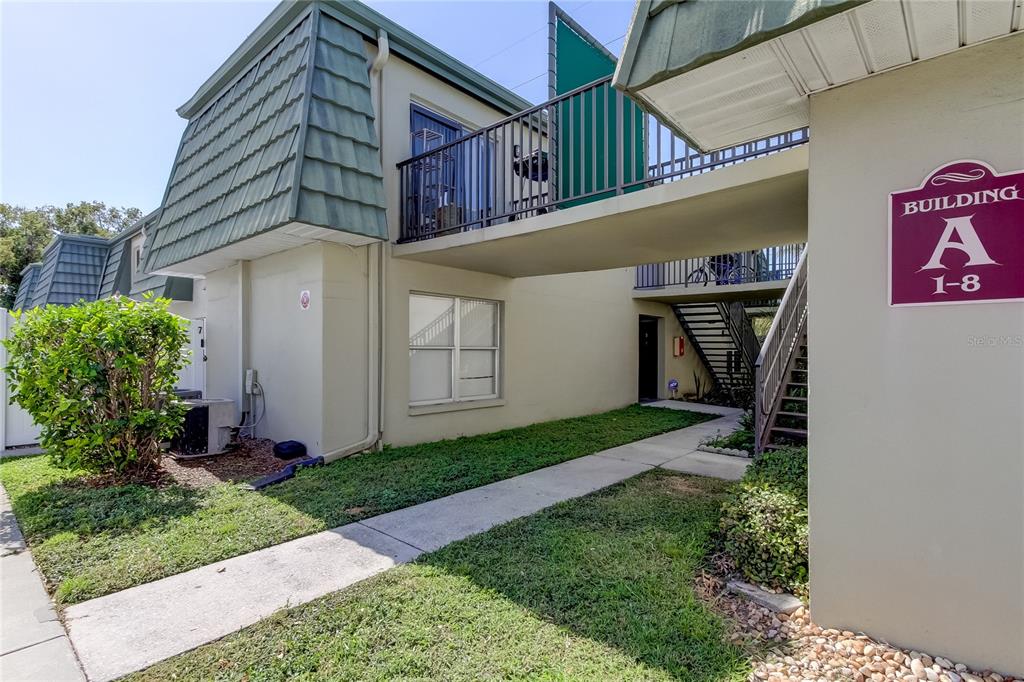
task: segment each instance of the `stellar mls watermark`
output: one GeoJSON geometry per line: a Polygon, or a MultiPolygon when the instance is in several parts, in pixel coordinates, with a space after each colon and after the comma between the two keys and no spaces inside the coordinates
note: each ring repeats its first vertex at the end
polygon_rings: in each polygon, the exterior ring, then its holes
{"type": "Polygon", "coordinates": [[[969,335],[967,338],[967,343],[969,347],[975,347],[992,348],[1001,347],[1024,348],[1024,335],[969,335]]]}

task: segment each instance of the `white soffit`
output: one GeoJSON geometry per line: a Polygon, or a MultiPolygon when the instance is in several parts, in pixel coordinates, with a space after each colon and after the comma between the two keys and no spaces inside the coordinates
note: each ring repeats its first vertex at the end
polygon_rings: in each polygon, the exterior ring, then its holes
{"type": "Polygon", "coordinates": [[[360,246],[379,241],[371,237],[296,222],[292,222],[277,228],[156,271],[152,274],[192,277],[202,277],[217,270],[231,266],[240,261],[254,260],[286,250],[299,247],[319,241],[326,241],[354,246],[360,246]]]}
{"type": "Polygon", "coordinates": [[[639,94],[668,121],[705,150],[724,148],[810,124],[806,95],[866,77],[870,75],[1021,30],[1023,0],[874,0],[854,8],[710,63],[642,90],[639,94]]]}

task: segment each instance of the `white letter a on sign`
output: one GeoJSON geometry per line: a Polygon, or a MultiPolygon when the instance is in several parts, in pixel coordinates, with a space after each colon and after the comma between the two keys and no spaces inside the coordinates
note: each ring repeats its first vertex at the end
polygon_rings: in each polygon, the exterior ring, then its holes
{"type": "Polygon", "coordinates": [[[967,254],[968,260],[965,266],[972,266],[993,264],[998,265],[988,254],[981,241],[972,223],[973,215],[945,219],[946,226],[929,260],[919,271],[929,269],[948,269],[941,262],[947,249],[955,249],[967,254]],[[959,241],[951,240],[955,234],[959,241]]]}

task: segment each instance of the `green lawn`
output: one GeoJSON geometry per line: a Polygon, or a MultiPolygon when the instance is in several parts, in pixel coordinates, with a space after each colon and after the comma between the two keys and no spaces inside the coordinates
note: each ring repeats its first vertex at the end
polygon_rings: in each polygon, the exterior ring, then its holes
{"type": "Polygon", "coordinates": [[[343,591],[278,614],[232,636],[177,657],[128,678],[135,681],[180,680],[385,680],[389,679],[676,680],[699,682],[744,680],[749,672],[748,654],[725,639],[723,623],[693,594],[693,578],[708,550],[727,483],[655,470],[593,495],[568,502],[454,544],[343,591]]]}
{"type": "Polygon", "coordinates": [[[41,570],[57,601],[68,605],[377,514],[423,502],[705,420],[707,415],[646,407],[632,406],[601,414],[543,423],[484,435],[397,448],[302,471],[296,478],[257,494],[226,483],[199,491],[178,485],[159,490],[134,484],[101,488],[89,486],[82,474],[53,469],[43,456],[0,461],[0,479],[10,495],[16,515],[41,570]]]}

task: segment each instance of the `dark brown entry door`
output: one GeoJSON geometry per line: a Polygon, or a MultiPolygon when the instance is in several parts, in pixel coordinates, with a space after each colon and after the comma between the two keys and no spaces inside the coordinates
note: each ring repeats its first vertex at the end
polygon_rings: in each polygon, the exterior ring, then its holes
{"type": "Polygon", "coordinates": [[[658,319],[654,317],[641,316],[639,317],[638,397],[640,401],[652,401],[658,399],[658,319]]]}

